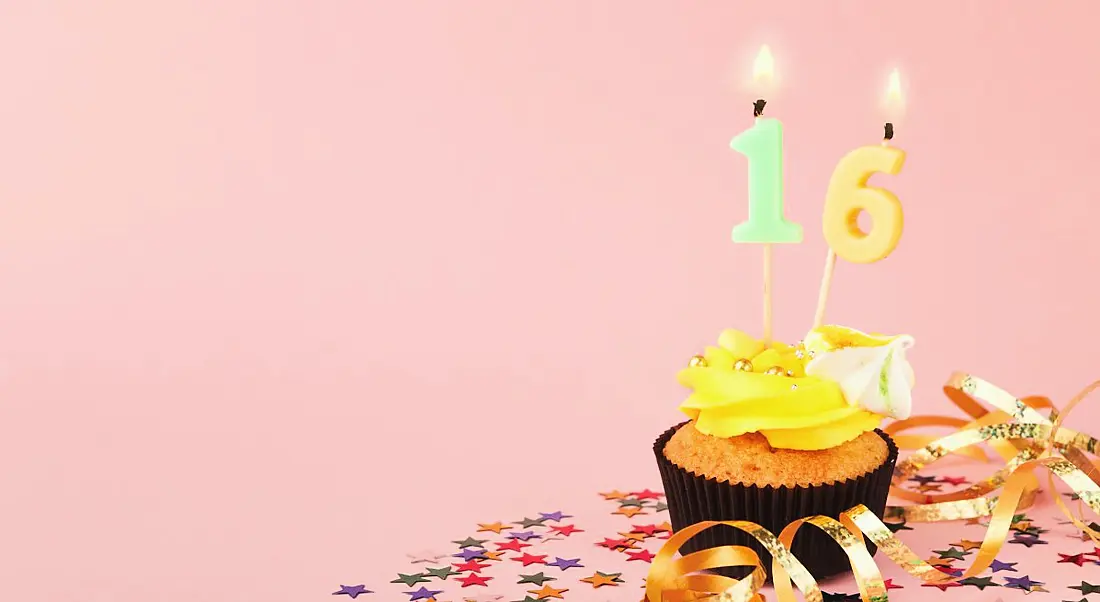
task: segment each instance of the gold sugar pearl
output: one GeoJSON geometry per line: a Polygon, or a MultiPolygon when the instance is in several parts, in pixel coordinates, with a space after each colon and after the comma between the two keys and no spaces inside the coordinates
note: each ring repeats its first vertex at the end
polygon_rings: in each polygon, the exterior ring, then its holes
{"type": "Polygon", "coordinates": [[[733,365],[734,370],[750,372],[753,370],[752,362],[747,359],[742,358],[735,361],[733,365]]]}
{"type": "Polygon", "coordinates": [[[782,367],[778,366],[773,366],[765,370],[764,374],[771,375],[782,375],[786,372],[782,367]]]}
{"type": "Polygon", "coordinates": [[[708,363],[704,356],[700,355],[695,355],[690,358],[689,363],[688,362],[689,367],[708,367],[708,363]]]}
{"type": "Polygon", "coordinates": [[[786,376],[790,377],[794,377],[794,375],[795,375],[793,370],[787,370],[786,372],[786,376]]]}

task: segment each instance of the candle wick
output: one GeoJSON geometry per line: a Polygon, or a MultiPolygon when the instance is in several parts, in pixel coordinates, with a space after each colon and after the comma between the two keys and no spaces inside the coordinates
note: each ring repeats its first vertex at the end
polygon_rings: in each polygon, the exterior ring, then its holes
{"type": "Polygon", "coordinates": [[[892,123],[888,122],[884,124],[884,136],[883,140],[884,144],[888,143],[894,136],[894,127],[892,123]]]}
{"type": "Polygon", "coordinates": [[[762,116],[766,102],[766,100],[762,99],[757,99],[753,104],[754,109],[753,112],[754,117],[758,118],[762,116]]]}

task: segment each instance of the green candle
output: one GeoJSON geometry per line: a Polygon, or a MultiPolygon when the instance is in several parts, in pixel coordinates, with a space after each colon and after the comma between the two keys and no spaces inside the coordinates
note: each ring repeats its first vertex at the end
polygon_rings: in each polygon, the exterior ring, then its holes
{"type": "MultiPolygon", "coordinates": [[[[783,196],[782,143],[783,131],[781,122],[777,119],[757,117],[753,126],[734,137],[730,144],[731,148],[748,158],[748,220],[734,227],[731,237],[735,243],[799,243],[802,239],[802,226],[784,219],[783,196]]],[[[758,101],[758,111],[762,111],[763,102],[758,101]]]]}

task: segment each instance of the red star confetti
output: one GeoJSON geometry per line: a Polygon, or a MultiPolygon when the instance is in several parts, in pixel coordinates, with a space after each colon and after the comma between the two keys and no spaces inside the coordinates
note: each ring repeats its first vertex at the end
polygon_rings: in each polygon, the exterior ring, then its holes
{"type": "Polygon", "coordinates": [[[635,552],[626,552],[629,561],[641,560],[647,563],[651,563],[651,562],[654,557],[652,553],[647,550],[643,549],[635,552]]]}
{"type": "Polygon", "coordinates": [[[577,529],[574,525],[570,524],[571,525],[550,526],[551,530],[561,535],[568,536],[574,533],[583,532],[581,529],[577,529]]]}
{"type": "Polygon", "coordinates": [[[1059,558],[1058,563],[1072,563],[1082,567],[1086,562],[1091,564],[1094,561],[1084,558],[1085,554],[1080,554],[1070,555],[1058,553],[1059,558]]]}
{"type": "Polygon", "coordinates": [[[487,587],[487,582],[492,579],[492,577],[488,577],[473,573],[460,577],[456,577],[456,580],[462,583],[463,588],[476,585],[487,587]]]}
{"type": "Polygon", "coordinates": [[[513,561],[521,562],[524,567],[534,564],[546,564],[545,559],[548,555],[532,555],[524,552],[521,556],[512,558],[513,561]]]}
{"type": "Polygon", "coordinates": [[[658,500],[663,497],[663,493],[650,491],[647,487],[644,491],[631,493],[630,496],[638,499],[645,500],[647,499],[658,500]]]}
{"type": "Polygon", "coordinates": [[[513,539],[503,543],[495,543],[499,551],[510,551],[521,552],[522,548],[532,546],[517,539],[513,539]]]}
{"type": "Polygon", "coordinates": [[[887,590],[894,589],[900,589],[904,586],[893,584],[891,579],[885,579],[884,584],[887,590]]]}
{"type": "Polygon", "coordinates": [[[615,539],[605,538],[603,541],[596,544],[598,546],[617,551],[634,547],[632,543],[624,539],[615,539]]]}
{"type": "Polygon", "coordinates": [[[487,563],[480,563],[475,559],[462,563],[453,564],[458,572],[475,572],[479,573],[481,569],[491,566],[487,563]]]}
{"type": "Polygon", "coordinates": [[[967,479],[963,477],[954,477],[946,476],[939,478],[939,482],[947,483],[953,486],[958,486],[970,483],[967,479]]]}

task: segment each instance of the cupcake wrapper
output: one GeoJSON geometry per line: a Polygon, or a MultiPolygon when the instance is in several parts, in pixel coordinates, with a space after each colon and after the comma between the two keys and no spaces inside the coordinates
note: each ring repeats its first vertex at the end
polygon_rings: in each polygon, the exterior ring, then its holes
{"type": "MultiPolygon", "coordinates": [[[[792,521],[815,515],[836,517],[856,504],[864,504],[881,518],[885,509],[898,449],[890,437],[879,430],[874,431],[886,441],[889,451],[886,461],[874,470],[859,477],[825,485],[785,487],[734,484],[698,475],[674,464],[664,456],[664,447],[682,423],[661,434],[653,446],[662,479],[673,529],[678,531],[697,522],[743,520],[757,523],[777,535],[792,521]]],[[[850,571],[850,564],[847,556],[836,542],[814,526],[805,526],[797,532],[791,551],[816,578],[820,579],[850,571]]],[[[680,548],[682,554],[725,545],[747,546],[758,554],[770,582],[771,556],[753,537],[736,529],[717,525],[693,537],[680,548]]],[[[745,567],[727,568],[715,570],[726,577],[742,578],[750,572],[745,567]]],[[[877,550],[869,540],[866,545],[872,556],[877,550]]]]}

